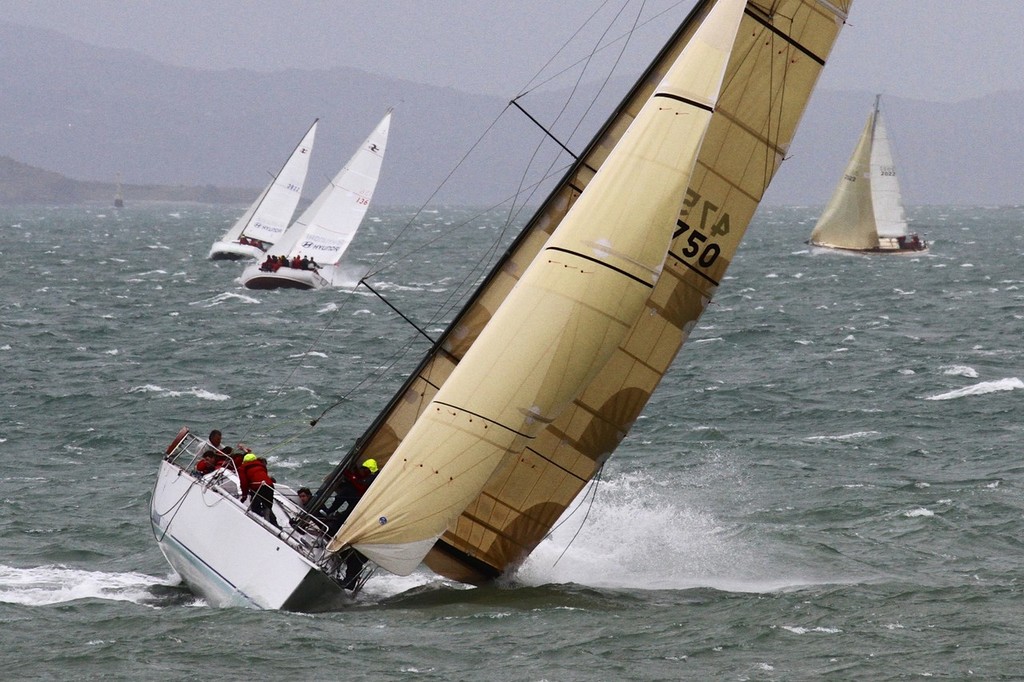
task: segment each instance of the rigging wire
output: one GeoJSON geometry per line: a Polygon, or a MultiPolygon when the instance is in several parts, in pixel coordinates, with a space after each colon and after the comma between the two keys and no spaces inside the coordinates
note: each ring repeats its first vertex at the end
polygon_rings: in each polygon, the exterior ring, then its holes
{"type": "Polygon", "coordinates": [[[579,509],[586,497],[590,497],[590,501],[585,514],[572,538],[553,563],[552,567],[556,565],[564,556],[568,550],[575,541],[582,530],[596,501],[597,492],[603,473],[604,465],[603,463],[594,476],[592,480],[594,484],[591,486],[592,496],[588,490],[588,494],[566,518],[549,530],[543,539],[549,539],[559,527],[576,513],[579,509]]]}

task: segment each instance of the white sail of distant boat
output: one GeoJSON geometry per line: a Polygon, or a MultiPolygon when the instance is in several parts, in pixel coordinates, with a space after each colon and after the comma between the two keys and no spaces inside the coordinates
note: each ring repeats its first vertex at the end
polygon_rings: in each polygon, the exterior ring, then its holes
{"type": "Polygon", "coordinates": [[[380,176],[392,115],[390,109],[352,157],[314,201],[284,233],[271,249],[271,255],[281,259],[275,270],[270,259],[249,265],[242,274],[241,281],[247,288],[258,289],[289,288],[314,289],[330,286],[334,279],[335,267],[341,260],[366,215],[380,176]]]}
{"type": "Polygon", "coordinates": [[[883,253],[903,253],[923,251],[928,247],[918,235],[909,232],[887,128],[880,110],[880,95],[878,95],[861,136],[835,191],[811,234],[810,243],[816,246],[847,250],[883,253]]]}
{"type": "Polygon", "coordinates": [[[278,240],[284,232],[300,199],[308,169],[318,118],[309,128],[277,175],[273,177],[263,191],[224,235],[211,248],[208,258],[216,260],[260,259],[266,250],[278,240]]]}
{"type": "Polygon", "coordinates": [[[758,0],[700,0],[561,180],[416,368],[301,510],[275,506],[282,529],[270,527],[217,480],[185,476],[205,442],[183,430],[167,450],[151,502],[154,531],[164,555],[192,589],[216,603],[246,603],[265,608],[330,608],[340,591],[356,589],[377,569],[405,575],[421,563],[440,576],[467,583],[483,583],[515,569],[538,545],[623,440],[717,290],[764,192],[784,159],[806,104],[847,15],[852,0],[777,0],[769,13],[758,0]],[[344,496],[357,479],[365,486],[350,504],[344,496]],[[320,518],[324,527],[299,538],[289,528],[313,528],[320,518]],[[334,527],[329,520],[340,499],[348,504],[334,527]]]}

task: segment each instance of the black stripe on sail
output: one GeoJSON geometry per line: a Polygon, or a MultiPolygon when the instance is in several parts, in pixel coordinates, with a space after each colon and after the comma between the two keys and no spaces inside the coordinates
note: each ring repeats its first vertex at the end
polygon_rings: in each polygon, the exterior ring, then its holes
{"type": "Polygon", "coordinates": [[[652,284],[632,274],[593,257],[571,250],[558,247],[549,247],[544,251],[556,251],[570,254],[602,266],[608,269],[618,273],[643,285],[649,288],[653,288],[652,284]]]}
{"type": "Polygon", "coordinates": [[[670,93],[658,92],[653,95],[652,99],[657,98],[665,98],[681,102],[714,114],[714,108],[709,105],[676,95],[670,93]]]}
{"type": "Polygon", "coordinates": [[[801,44],[797,42],[789,35],[776,28],[772,23],[760,14],[750,11],[749,7],[745,10],[745,14],[750,17],[776,35],[816,62],[821,66],[825,66],[825,60],[820,57],[801,44]]]}
{"type": "Polygon", "coordinates": [[[435,400],[433,404],[456,410],[462,413],[467,414],[502,428],[521,437],[533,440],[533,436],[520,432],[515,429],[476,412],[471,411],[457,405],[435,400]]]}
{"type": "Polygon", "coordinates": [[[671,251],[669,251],[668,256],[697,275],[698,276],[717,287],[721,284],[721,283],[691,265],[682,258],[671,251]]]}

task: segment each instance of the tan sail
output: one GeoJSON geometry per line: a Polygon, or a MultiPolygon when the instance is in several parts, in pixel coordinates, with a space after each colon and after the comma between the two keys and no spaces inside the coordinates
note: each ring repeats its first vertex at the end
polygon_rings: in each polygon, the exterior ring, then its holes
{"type": "Polygon", "coordinates": [[[879,236],[877,230],[872,199],[870,164],[876,113],[873,109],[845,170],[830,200],[811,233],[810,242],[815,245],[837,248],[862,250],[877,249],[879,245],[879,236]]]}
{"type": "Polygon", "coordinates": [[[478,495],[504,457],[517,456],[576,399],[613,354],[644,309],[646,299],[659,278],[696,158],[716,101],[745,0],[721,0],[627,130],[625,135],[474,344],[415,425],[336,537],[331,549],[351,545],[389,572],[411,573],[444,531],[478,495]]]}
{"type": "MultiPolygon", "coordinates": [[[[747,2],[721,92],[684,199],[668,260],[637,321],[579,396],[521,452],[504,456],[480,493],[449,527],[424,560],[431,569],[452,579],[473,582],[492,578],[524,558],[540,541],[624,437],[714,293],[765,190],[784,157],[811,92],[846,17],[850,1],[784,0],[777,2],[747,2]]],[[[351,456],[387,462],[477,339],[487,323],[587,186],[716,2],[701,1],[576,164],[544,204],[478,292],[449,327],[439,344],[360,440],[351,456]]]]}

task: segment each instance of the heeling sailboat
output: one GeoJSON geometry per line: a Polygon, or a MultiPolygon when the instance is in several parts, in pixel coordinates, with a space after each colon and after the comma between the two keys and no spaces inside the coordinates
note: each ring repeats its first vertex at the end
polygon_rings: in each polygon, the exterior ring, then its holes
{"type": "MultiPolygon", "coordinates": [[[[386,464],[329,547],[336,552],[356,550],[386,570],[406,574],[422,560],[434,573],[473,584],[492,579],[520,563],[538,544],[627,433],[716,290],[765,189],[784,158],[806,103],[847,15],[851,2],[706,0],[697,6],[417,369],[318,492],[315,502],[322,505],[343,479],[344,465],[370,458],[386,464]],[[711,82],[720,77],[707,62],[681,66],[676,61],[721,50],[724,36],[707,37],[704,25],[721,26],[743,12],[724,74],[724,84],[702,139],[665,133],[647,118],[676,108],[691,126],[704,115],[663,95],[677,92],[672,78],[703,74],[711,82]],[[597,282],[606,277],[619,283],[589,310],[590,292],[572,298],[567,278],[597,282]],[[644,170],[635,185],[631,155],[673,155],[665,177],[644,170]],[[635,215],[659,216],[666,233],[658,237],[623,234],[635,215]],[[684,138],[700,147],[692,173],[684,181],[679,163],[696,148],[675,148],[684,138]],[[632,251],[634,236],[659,252],[632,251]],[[594,218],[595,231],[582,233],[580,223],[594,218]]],[[[715,100],[705,89],[695,101],[715,100]]]]}
{"type": "Polygon", "coordinates": [[[301,528],[313,527],[351,463],[376,458],[385,465],[344,526],[326,547],[322,531],[301,536],[271,527],[239,501],[223,478],[198,479],[187,474],[204,443],[184,432],[167,448],[151,503],[154,533],[163,552],[188,585],[215,604],[243,603],[268,608],[327,609],[341,596],[351,562],[363,551],[387,570],[405,574],[423,560],[437,574],[468,583],[484,582],[515,566],[534,548],[621,441],[716,290],[760,198],[785,155],[796,125],[850,6],[809,0],[786,0],[770,5],[740,0],[702,0],[418,367],[305,508],[297,509],[275,494],[275,512],[301,528]]]}
{"type": "Polygon", "coordinates": [[[880,109],[880,95],[878,95],[861,135],[845,170],[831,198],[811,234],[809,243],[815,246],[872,253],[911,253],[927,250],[927,245],[918,235],[909,232],[888,133],[880,109]]]}
{"type": "Polygon", "coordinates": [[[272,250],[279,260],[276,268],[270,259],[262,263],[253,263],[246,268],[239,280],[248,288],[257,289],[292,288],[303,289],[319,289],[332,284],[336,266],[340,261],[365,217],[379,178],[387,142],[392,114],[390,109],[348,162],[314,201],[285,232],[272,250]],[[305,258],[304,267],[292,267],[293,262],[301,262],[305,258]],[[308,264],[309,258],[316,262],[313,266],[308,264]]]}
{"type": "Polygon", "coordinates": [[[228,231],[212,245],[208,258],[214,260],[232,260],[261,258],[266,250],[280,238],[288,225],[301,197],[302,190],[308,170],[318,119],[316,119],[295,148],[279,172],[228,231]]]}

